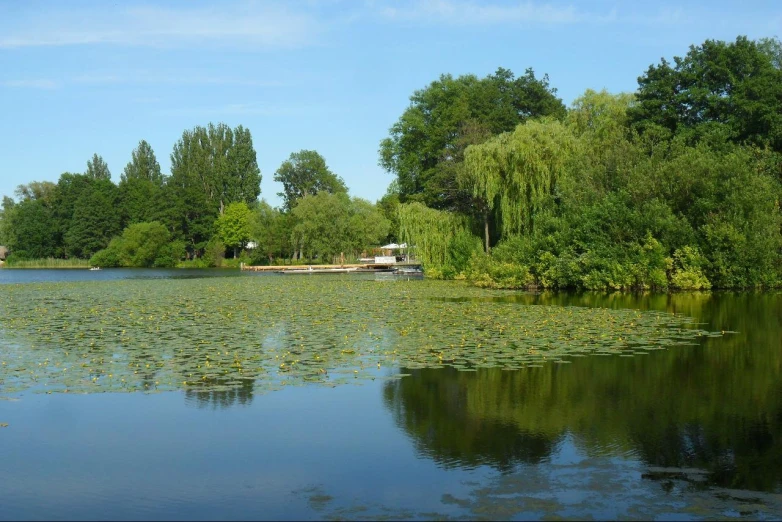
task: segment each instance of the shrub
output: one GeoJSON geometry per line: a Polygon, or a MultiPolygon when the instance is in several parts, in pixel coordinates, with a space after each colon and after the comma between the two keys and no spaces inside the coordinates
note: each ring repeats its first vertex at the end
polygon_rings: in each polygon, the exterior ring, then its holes
{"type": "Polygon", "coordinates": [[[473,253],[482,251],[481,239],[466,230],[460,230],[451,238],[448,248],[448,257],[450,261],[447,272],[455,272],[451,278],[466,271],[473,253]]]}
{"type": "Polygon", "coordinates": [[[122,266],[121,263],[119,250],[117,247],[117,241],[115,237],[115,240],[112,240],[107,248],[96,252],[90,259],[89,264],[92,266],[105,267],[109,268],[122,266]]]}
{"type": "Polygon", "coordinates": [[[509,289],[523,289],[534,285],[534,279],[530,272],[528,267],[514,262],[504,262],[482,253],[477,253],[472,256],[467,272],[467,279],[476,286],[486,288],[509,289]]]}
{"type": "Polygon", "coordinates": [[[673,255],[673,265],[671,273],[671,287],[684,290],[706,290],[711,288],[711,284],[700,268],[707,262],[696,247],[685,246],[676,250],[673,255]]]}

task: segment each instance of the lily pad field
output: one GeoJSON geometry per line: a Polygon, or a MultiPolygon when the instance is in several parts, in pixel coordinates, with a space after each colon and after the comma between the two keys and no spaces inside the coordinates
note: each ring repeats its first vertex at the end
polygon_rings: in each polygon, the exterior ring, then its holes
{"type": "Polygon", "coordinates": [[[601,308],[523,305],[501,301],[502,293],[431,281],[395,282],[314,278],[256,277],[252,278],[87,282],[6,286],[0,309],[2,316],[2,394],[25,390],[74,393],[156,391],[195,388],[204,391],[223,391],[250,382],[259,392],[299,384],[337,385],[356,379],[372,379],[389,374],[377,368],[439,368],[450,366],[466,372],[488,367],[512,370],[571,362],[573,357],[592,355],[636,356],[654,350],[691,345],[698,337],[724,335],[695,327],[690,317],[668,313],[601,308]]]}
{"type": "Polygon", "coordinates": [[[255,274],[227,277],[136,277],[139,271],[105,271],[116,278],[0,283],[0,442],[7,451],[0,485],[8,494],[0,518],[325,519],[520,519],[553,517],[648,518],[778,518],[782,513],[782,359],[782,297],[772,294],[540,294],[480,289],[462,283],[346,275],[290,276],[255,274]]]}

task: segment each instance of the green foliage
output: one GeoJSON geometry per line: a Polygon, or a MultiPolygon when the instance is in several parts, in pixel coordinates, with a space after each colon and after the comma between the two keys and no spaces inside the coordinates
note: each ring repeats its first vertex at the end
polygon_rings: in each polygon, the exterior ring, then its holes
{"type": "Polygon", "coordinates": [[[34,181],[27,184],[19,185],[15,191],[15,195],[21,200],[40,200],[46,205],[51,207],[56,196],[57,185],[49,181],[39,182],[34,181]]]}
{"type": "Polygon", "coordinates": [[[98,251],[107,247],[111,238],[120,232],[120,216],[117,203],[118,199],[117,188],[109,179],[99,178],[94,181],[90,182],[75,202],[70,223],[64,238],[67,252],[69,256],[84,258],[88,258],[98,251]]]}
{"type": "Polygon", "coordinates": [[[100,155],[94,154],[92,158],[87,163],[87,168],[85,175],[92,180],[110,180],[111,174],[107,164],[100,155]]]}
{"type": "Polygon", "coordinates": [[[283,213],[277,209],[273,208],[263,199],[253,212],[253,217],[251,221],[251,240],[256,243],[256,247],[253,251],[251,257],[252,264],[273,264],[274,258],[286,257],[290,255],[293,250],[291,239],[293,216],[283,213]]]}
{"type": "Polygon", "coordinates": [[[636,262],[631,265],[634,278],[632,288],[643,290],[667,290],[668,285],[667,274],[672,269],[672,260],[668,257],[662,244],[652,236],[648,231],[644,243],[636,247],[636,262]]]}
{"type": "Polygon", "coordinates": [[[73,258],[67,259],[50,258],[40,259],[26,259],[22,260],[12,255],[8,257],[4,266],[8,268],[31,269],[76,269],[87,268],[91,266],[89,260],[73,258]]]}
{"type": "Polygon", "coordinates": [[[163,219],[164,215],[165,201],[163,201],[163,190],[165,183],[165,177],[161,174],[160,166],[151,147],[146,141],[141,140],[137,148],[133,150],[130,162],[126,165],[119,184],[119,197],[122,214],[122,221],[125,226],[131,224],[163,219]]]}
{"type": "Polygon", "coordinates": [[[514,262],[504,261],[492,256],[476,251],[470,261],[467,271],[467,279],[476,286],[484,288],[511,289],[525,289],[534,284],[534,278],[530,272],[528,267],[514,262]]]}
{"type": "Polygon", "coordinates": [[[293,236],[296,243],[302,245],[305,254],[311,259],[317,255],[320,260],[330,263],[332,259],[343,254],[357,254],[370,247],[378,245],[388,235],[389,223],[374,204],[358,198],[350,199],[346,193],[340,192],[333,194],[322,190],[316,195],[308,195],[301,198],[291,214],[294,221],[293,236]]]}
{"type": "Polygon", "coordinates": [[[126,166],[121,176],[121,182],[124,182],[135,179],[139,179],[151,182],[159,186],[163,185],[164,179],[160,167],[153,150],[149,143],[142,139],[136,148],[132,151],[131,160],[126,166]]]}
{"type": "Polygon", "coordinates": [[[403,203],[418,201],[434,208],[453,210],[467,210],[470,204],[470,194],[460,190],[457,183],[458,165],[464,150],[468,145],[479,143],[490,136],[513,130],[519,123],[541,116],[565,117],[565,107],[555,95],[557,90],[549,87],[547,75],[537,80],[531,68],[517,78],[510,70],[499,68],[494,74],[481,79],[473,75],[459,76],[443,75],[424,89],[414,92],[410,99],[411,103],[389,131],[390,136],[380,143],[380,165],[397,176],[400,198],[403,203]]]}
{"type": "Polygon", "coordinates": [[[358,253],[380,245],[388,237],[391,223],[378,206],[366,200],[355,197],[351,199],[347,235],[348,240],[347,245],[348,252],[358,253]]]}
{"type": "Polygon", "coordinates": [[[399,205],[400,240],[408,244],[412,252],[424,266],[429,276],[434,278],[435,270],[440,270],[450,262],[449,246],[455,236],[466,229],[466,221],[462,216],[449,212],[432,209],[420,203],[416,202],[399,205]]]}
{"type": "Polygon", "coordinates": [[[92,156],[85,174],[62,173],[57,183],[34,181],[18,187],[15,201],[4,197],[0,217],[0,244],[10,247],[15,259],[86,257],[97,253],[101,266],[223,266],[244,263],[302,262],[302,255],[328,263],[344,253],[349,260],[384,242],[408,243],[430,278],[469,278],[485,287],[520,288],[530,285],[553,289],[642,290],[782,287],[782,281],[782,71],[779,39],[751,41],[741,36],[734,42],[707,41],[680,58],[648,68],[634,94],[588,90],[566,111],[545,77],[537,79],[531,69],[518,78],[503,68],[486,77],[445,75],[411,96],[411,102],[380,146],[380,164],[397,176],[377,204],[348,196],[346,186],[315,150],[293,152],[274,175],[283,185],[284,208],[275,209],[259,199],[261,179],[249,129],[211,124],[185,131],[171,153],[171,176],[165,177],[149,144],[140,140],[116,187],[101,156],[92,156]],[[250,240],[255,248],[236,261],[224,261],[226,247],[236,256],[250,240]],[[480,240],[491,257],[477,255],[480,240]]]}
{"type": "Polygon", "coordinates": [[[396,182],[391,183],[386,193],[376,204],[390,224],[388,235],[383,242],[386,243],[394,242],[399,243],[398,236],[400,228],[399,221],[399,212],[400,198],[396,182]]]}
{"type": "Polygon", "coordinates": [[[33,259],[54,257],[56,252],[56,235],[52,210],[41,200],[28,199],[20,202],[13,207],[9,224],[11,231],[8,245],[14,259],[33,259]]]}
{"type": "Polygon", "coordinates": [[[89,260],[89,264],[92,266],[110,268],[119,267],[123,266],[122,262],[120,249],[121,245],[120,239],[116,238],[110,242],[108,247],[95,253],[89,260]]]}
{"type": "Polygon", "coordinates": [[[674,135],[681,135],[694,142],[716,133],[735,142],[766,146],[782,153],[782,70],[778,65],[778,54],[775,58],[773,41],[755,42],[739,35],[735,42],[707,40],[699,46],[691,46],[685,58],[675,57],[673,65],[663,59],[659,65],[653,65],[639,78],[638,105],[630,110],[630,118],[634,127],[642,132],[659,126],[674,135]]]}
{"type": "Polygon", "coordinates": [[[251,232],[252,212],[244,202],[234,202],[227,206],[224,213],[218,217],[216,224],[216,228],[219,239],[227,246],[234,249],[234,258],[237,258],[237,250],[245,245],[251,236],[251,232]]]}
{"type": "Polygon", "coordinates": [[[474,235],[467,230],[459,230],[451,239],[448,246],[448,261],[447,266],[452,267],[455,274],[462,274],[467,269],[474,254],[482,251],[481,239],[474,235]]]}
{"type": "Polygon", "coordinates": [[[12,222],[15,203],[11,197],[4,196],[0,208],[0,246],[7,246],[13,242],[13,230],[10,223],[12,222]]]}
{"type": "Polygon", "coordinates": [[[225,258],[225,244],[217,238],[214,237],[208,241],[205,247],[203,256],[206,267],[221,267],[225,258]]]}
{"type": "Polygon", "coordinates": [[[673,268],[670,279],[672,288],[683,290],[707,290],[711,288],[711,284],[702,271],[702,267],[707,262],[696,247],[685,246],[673,252],[673,268]]]}
{"type": "Polygon", "coordinates": [[[469,147],[465,153],[465,167],[462,183],[473,195],[482,199],[494,213],[502,235],[507,236],[530,232],[533,228],[535,215],[542,210],[556,187],[558,178],[562,176],[570,154],[574,147],[574,140],[570,131],[558,121],[551,120],[542,122],[533,121],[520,125],[511,133],[502,134],[482,144],[469,147]]]}
{"type": "Polygon", "coordinates": [[[283,198],[285,211],[290,211],[295,207],[300,199],[308,195],[316,195],[322,191],[334,194],[347,192],[347,188],[341,178],[332,172],[327,166],[325,160],[316,150],[302,150],[291,154],[288,160],[284,161],[275,173],[274,180],[283,183],[283,192],[277,194],[283,198]]]}
{"type": "Polygon", "coordinates": [[[200,255],[214,231],[215,220],[223,213],[227,205],[233,202],[242,202],[252,206],[259,196],[261,177],[249,130],[241,126],[232,129],[224,124],[214,125],[210,123],[206,128],[198,126],[191,131],[185,131],[171,153],[171,176],[166,185],[164,196],[169,208],[166,220],[171,230],[184,239],[192,255],[200,255]]]}
{"type": "Polygon", "coordinates": [[[107,248],[96,253],[90,260],[90,264],[94,266],[111,267],[174,267],[184,254],[184,243],[177,241],[172,242],[169,231],[159,222],[133,224],[126,228],[121,235],[112,239],[107,248]]]}

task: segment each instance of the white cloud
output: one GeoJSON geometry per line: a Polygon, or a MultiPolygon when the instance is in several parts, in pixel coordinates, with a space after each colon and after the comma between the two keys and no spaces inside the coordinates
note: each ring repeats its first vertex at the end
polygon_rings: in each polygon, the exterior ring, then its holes
{"type": "Polygon", "coordinates": [[[195,7],[191,4],[185,4],[180,8],[169,8],[153,6],[131,7],[124,6],[114,7],[104,4],[97,10],[57,10],[27,19],[5,20],[6,28],[0,21],[0,48],[14,48],[36,46],[59,46],[101,44],[162,47],[183,46],[218,46],[263,48],[298,47],[312,43],[322,28],[316,17],[291,11],[287,7],[249,2],[228,4],[220,2],[210,7],[195,7]]]}
{"type": "Polygon", "coordinates": [[[479,26],[519,24],[570,25],[579,24],[623,24],[649,26],[677,26],[686,25],[695,20],[707,17],[707,13],[701,13],[696,16],[677,7],[658,6],[656,12],[648,12],[642,7],[621,13],[615,6],[605,12],[587,11],[580,9],[573,4],[555,3],[530,0],[496,0],[492,2],[477,0],[427,0],[389,3],[376,0],[366,0],[365,7],[385,19],[390,21],[441,24],[460,26],[479,26]]]}
{"type": "Polygon", "coordinates": [[[558,6],[551,4],[542,4],[529,1],[498,4],[457,0],[427,0],[410,4],[398,4],[388,5],[379,9],[380,14],[387,19],[405,21],[428,21],[460,25],[483,25],[517,23],[571,24],[582,20],[585,16],[572,6],[558,6]]]}
{"type": "Polygon", "coordinates": [[[31,80],[8,80],[0,81],[1,86],[15,88],[38,89],[51,90],[59,87],[59,83],[53,80],[47,79],[35,79],[31,80]]]}

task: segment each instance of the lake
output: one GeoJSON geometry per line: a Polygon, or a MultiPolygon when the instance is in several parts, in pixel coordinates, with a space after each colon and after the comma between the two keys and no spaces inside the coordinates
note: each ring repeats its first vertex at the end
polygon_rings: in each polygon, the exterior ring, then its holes
{"type": "Polygon", "coordinates": [[[235,270],[105,270],[0,270],[0,411],[2,458],[0,519],[523,519],[568,518],[697,520],[719,518],[780,519],[782,506],[782,294],[713,292],[664,295],[530,293],[476,289],[463,284],[374,275],[287,275],[242,273],[235,270]]]}

